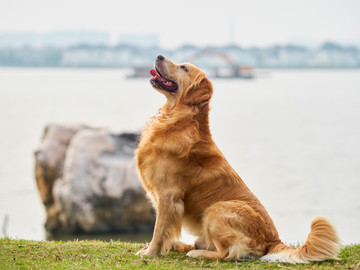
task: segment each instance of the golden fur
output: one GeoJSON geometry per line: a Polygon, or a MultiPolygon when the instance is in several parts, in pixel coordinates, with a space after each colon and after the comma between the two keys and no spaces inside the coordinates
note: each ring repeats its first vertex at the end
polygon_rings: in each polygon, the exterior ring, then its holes
{"type": "Polygon", "coordinates": [[[191,257],[214,259],[235,260],[246,257],[261,258],[265,260],[299,263],[329,259],[336,259],[339,251],[339,239],[333,226],[325,218],[318,218],[313,221],[310,234],[304,245],[294,249],[282,243],[274,224],[264,207],[229,164],[212,139],[209,127],[209,103],[213,90],[211,83],[200,69],[188,63],[181,65],[175,64],[160,55],[154,64],[160,75],[178,86],[177,91],[170,92],[155,85],[155,89],[164,94],[168,100],[165,104],[146,126],[142,134],[136,157],[139,175],[156,211],[156,222],[152,240],[149,246],[139,251],[137,255],[155,256],[164,254],[171,249],[182,252],[189,251],[187,255],[191,257]],[[198,237],[194,245],[187,245],[178,241],[182,226],[198,237]]]}

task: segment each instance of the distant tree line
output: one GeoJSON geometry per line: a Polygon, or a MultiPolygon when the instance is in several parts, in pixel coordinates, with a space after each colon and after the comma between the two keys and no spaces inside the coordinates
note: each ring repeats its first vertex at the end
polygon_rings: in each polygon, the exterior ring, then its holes
{"type": "MultiPolygon", "coordinates": [[[[158,47],[149,47],[145,48],[132,45],[121,44],[116,46],[108,46],[104,45],[98,46],[82,44],[65,48],[50,47],[38,48],[27,47],[17,48],[0,48],[0,66],[9,67],[105,67],[128,68],[151,66],[156,55],[161,54],[171,57],[174,61],[181,62],[186,61],[202,50],[206,50],[225,54],[239,65],[247,65],[259,68],[360,68],[360,49],[354,46],[342,46],[335,43],[328,42],[315,49],[294,45],[279,45],[263,48],[255,47],[247,48],[243,48],[236,45],[231,45],[219,47],[198,47],[191,45],[185,45],[174,50],[165,50],[158,47]]],[[[209,59],[209,57],[203,57],[206,59],[197,59],[204,67],[208,66],[225,65],[218,59],[209,59]]]]}

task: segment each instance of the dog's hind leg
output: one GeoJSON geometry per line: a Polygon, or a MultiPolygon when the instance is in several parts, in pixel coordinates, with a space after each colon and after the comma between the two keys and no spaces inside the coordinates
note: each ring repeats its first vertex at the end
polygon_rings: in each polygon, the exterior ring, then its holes
{"type": "Polygon", "coordinates": [[[203,237],[198,237],[195,242],[194,247],[195,245],[195,249],[207,249],[206,239],[203,237]]]}
{"type": "Polygon", "coordinates": [[[238,201],[217,202],[206,210],[203,221],[203,225],[207,247],[214,246],[216,250],[212,251],[203,249],[190,251],[187,256],[198,258],[233,260],[248,257],[259,257],[265,254],[265,238],[264,233],[266,230],[266,226],[265,222],[258,213],[245,203],[238,201]]]}
{"type": "Polygon", "coordinates": [[[189,245],[177,240],[178,241],[174,241],[172,245],[172,250],[178,252],[185,252],[195,249],[194,245],[189,245]]]}

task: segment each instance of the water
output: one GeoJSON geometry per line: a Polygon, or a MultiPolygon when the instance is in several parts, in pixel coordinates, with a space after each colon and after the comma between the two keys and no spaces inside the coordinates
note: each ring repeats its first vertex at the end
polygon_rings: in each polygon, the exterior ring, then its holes
{"type": "MultiPolygon", "coordinates": [[[[215,90],[211,106],[210,120],[214,140],[232,165],[250,188],[264,204],[278,228],[281,239],[288,243],[304,242],[309,231],[311,219],[320,215],[329,218],[337,228],[344,243],[360,243],[360,82],[360,70],[280,70],[254,80],[213,80],[215,90]]],[[[43,226],[45,214],[36,186],[33,170],[33,153],[39,143],[45,125],[50,122],[69,123],[81,123],[99,127],[107,127],[116,132],[139,130],[164,102],[164,97],[152,89],[146,79],[126,80],[121,70],[71,69],[19,69],[1,68],[0,73],[0,236],[5,234],[11,237],[42,240],[47,238],[43,226]]]]}

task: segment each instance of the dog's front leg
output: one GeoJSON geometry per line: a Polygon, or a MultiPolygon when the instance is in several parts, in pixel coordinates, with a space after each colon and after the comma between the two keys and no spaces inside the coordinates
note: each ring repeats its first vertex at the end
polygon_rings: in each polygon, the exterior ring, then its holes
{"type": "Polygon", "coordinates": [[[157,204],[156,221],[152,240],[148,248],[138,251],[137,255],[153,256],[157,256],[165,253],[171,249],[174,242],[176,242],[179,238],[181,231],[183,212],[184,214],[184,204],[181,198],[181,192],[168,191],[159,195],[156,200],[157,204]]]}

